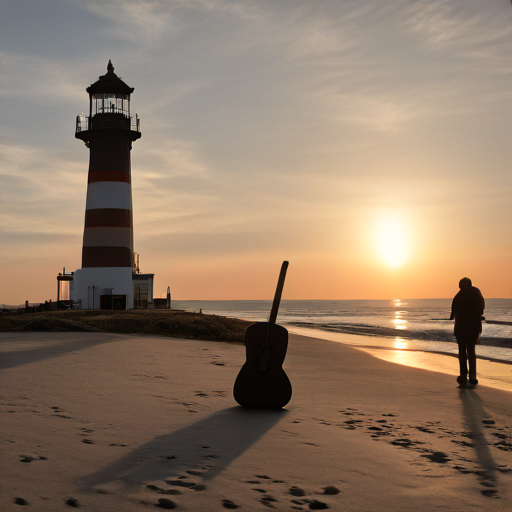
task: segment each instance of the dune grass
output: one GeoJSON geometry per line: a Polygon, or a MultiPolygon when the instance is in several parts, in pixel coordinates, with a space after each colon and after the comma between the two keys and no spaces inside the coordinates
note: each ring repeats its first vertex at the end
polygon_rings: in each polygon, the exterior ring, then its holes
{"type": "Polygon", "coordinates": [[[246,321],[218,316],[186,312],[178,310],[138,310],[116,311],[100,310],[102,311],[65,311],[17,314],[1,314],[0,319],[0,331],[62,331],[97,332],[156,335],[192,339],[217,341],[244,342],[245,329],[251,323],[246,321]]]}

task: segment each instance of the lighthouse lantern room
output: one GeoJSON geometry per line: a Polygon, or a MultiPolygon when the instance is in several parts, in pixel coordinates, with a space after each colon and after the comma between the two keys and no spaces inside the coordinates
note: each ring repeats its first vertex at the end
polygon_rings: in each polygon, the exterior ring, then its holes
{"type": "Polygon", "coordinates": [[[148,307],[153,294],[153,274],[141,274],[138,265],[138,255],[134,256],[133,241],[133,216],[131,182],[131,164],[130,155],[133,142],[141,137],[139,116],[132,117],[130,110],[130,96],[134,89],[130,87],[114,73],[114,67],[109,60],[106,74],[85,90],[89,93],[89,116],[77,116],[75,137],[83,141],[89,149],[89,166],[82,254],[82,268],[74,272],[70,288],[70,300],[82,309],[126,309],[148,307]]]}

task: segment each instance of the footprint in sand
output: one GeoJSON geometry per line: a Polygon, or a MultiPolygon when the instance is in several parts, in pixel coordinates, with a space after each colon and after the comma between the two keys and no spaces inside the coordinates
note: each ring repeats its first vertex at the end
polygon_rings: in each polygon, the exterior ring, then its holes
{"type": "Polygon", "coordinates": [[[68,419],[72,418],[71,417],[67,415],[62,414],[58,414],[56,413],[61,413],[62,411],[59,407],[55,406],[52,406],[51,408],[53,412],[52,416],[56,417],[60,417],[68,419]]]}
{"type": "Polygon", "coordinates": [[[512,444],[506,441],[502,440],[494,443],[489,443],[493,446],[503,451],[512,451],[512,444]]]}
{"type": "Polygon", "coordinates": [[[165,480],[166,483],[170,485],[182,487],[189,488],[195,487],[197,484],[193,482],[189,482],[181,480],[165,480]]]}
{"type": "Polygon", "coordinates": [[[65,501],[66,504],[71,507],[78,508],[79,508],[79,506],[78,501],[74,498],[67,498],[65,501]]]}
{"type": "Polygon", "coordinates": [[[312,510],[320,510],[327,509],[329,508],[327,504],[324,503],[317,500],[310,500],[309,503],[309,509],[312,510]]]}
{"type": "Polygon", "coordinates": [[[14,503],[18,505],[21,505],[26,506],[24,505],[29,505],[29,502],[22,498],[17,497],[15,498],[14,499],[14,503]]]}
{"type": "Polygon", "coordinates": [[[232,509],[236,509],[240,507],[232,501],[228,499],[225,499],[221,501],[224,508],[232,509]]]}
{"type": "MultiPolygon", "coordinates": [[[[489,475],[484,471],[480,471],[473,461],[464,457],[463,452],[474,448],[473,435],[472,431],[454,431],[444,428],[439,421],[430,421],[423,425],[397,424],[392,424],[385,420],[378,420],[374,421],[369,417],[363,421],[351,419],[336,425],[351,430],[359,430],[370,435],[375,441],[384,436],[389,436],[388,441],[392,445],[418,452],[420,456],[435,464],[446,464],[451,461],[457,461],[450,467],[462,474],[472,474],[477,476],[482,486],[487,487],[494,487],[493,483],[489,481],[489,475]],[[461,447],[462,453],[454,450],[446,453],[434,448],[430,449],[426,448],[433,438],[444,439],[461,447]],[[425,435],[424,441],[414,440],[409,437],[411,430],[419,434],[425,435]],[[456,462],[463,461],[462,465],[456,462]]],[[[483,429],[487,429],[486,435],[492,438],[487,440],[487,444],[503,451],[512,451],[512,445],[510,438],[509,427],[502,428],[492,419],[481,420],[483,429]]],[[[484,496],[498,498],[498,491],[494,489],[485,489],[481,491],[484,496]]],[[[499,471],[507,472],[512,470],[505,465],[503,469],[495,468],[499,471]]],[[[388,413],[381,416],[388,417],[398,417],[394,414],[388,413]]],[[[350,416],[347,409],[338,412],[350,416]]],[[[354,414],[368,416],[357,412],[353,411],[354,414]]]]}
{"type": "Polygon", "coordinates": [[[274,497],[270,495],[264,495],[266,496],[262,497],[259,501],[263,504],[271,508],[274,508],[272,504],[273,502],[277,502],[278,500],[274,497]]]}
{"type": "MultiPolygon", "coordinates": [[[[309,493],[303,489],[293,484],[286,492],[289,495],[303,499],[291,499],[291,508],[295,510],[304,510],[304,506],[306,506],[311,510],[320,510],[330,508],[327,504],[318,500],[305,498],[309,493]]],[[[265,495],[258,500],[261,503],[270,508],[281,508],[278,506],[273,504],[279,501],[274,495],[269,493],[267,489],[258,487],[251,490],[265,495]]],[[[287,483],[284,480],[274,479],[267,475],[257,474],[259,475],[255,475],[258,480],[248,480],[245,482],[254,485],[261,484],[263,479],[266,483],[281,484],[287,483]]],[[[322,488],[323,492],[318,492],[315,494],[322,494],[326,496],[333,496],[339,494],[340,490],[336,487],[332,485],[328,485],[322,488]]]]}
{"type": "Polygon", "coordinates": [[[437,451],[429,453],[420,456],[424,457],[435,463],[445,464],[447,462],[451,461],[451,460],[444,452],[438,451],[437,451]]]}
{"type": "Polygon", "coordinates": [[[417,426],[419,427],[413,427],[415,428],[421,432],[432,434],[436,433],[428,427],[423,427],[417,426]]]}
{"type": "Polygon", "coordinates": [[[20,462],[29,463],[35,460],[47,460],[47,457],[43,456],[39,456],[35,457],[27,455],[19,455],[20,459],[20,462]]]}
{"type": "Polygon", "coordinates": [[[195,491],[202,491],[206,489],[205,485],[198,484],[194,482],[184,481],[183,479],[188,477],[177,477],[182,479],[174,480],[165,480],[166,483],[170,485],[175,486],[182,487],[194,490],[195,491]]]}
{"type": "Polygon", "coordinates": [[[305,505],[307,504],[309,509],[312,510],[321,510],[328,509],[329,507],[326,503],[316,500],[304,499],[306,500],[291,500],[291,502],[298,506],[291,506],[291,508],[298,510],[304,510],[302,509],[304,508],[299,505],[305,505]]]}
{"type": "Polygon", "coordinates": [[[152,484],[145,485],[147,489],[158,492],[159,494],[174,495],[181,495],[182,493],[181,491],[174,489],[163,489],[157,486],[152,484]]]}
{"type": "Polygon", "coordinates": [[[404,448],[410,448],[408,447],[413,446],[417,443],[407,438],[401,438],[391,441],[390,440],[390,444],[404,448]]]}
{"type": "Polygon", "coordinates": [[[171,500],[166,498],[161,498],[155,506],[164,509],[172,509],[176,508],[176,504],[171,500]]]}

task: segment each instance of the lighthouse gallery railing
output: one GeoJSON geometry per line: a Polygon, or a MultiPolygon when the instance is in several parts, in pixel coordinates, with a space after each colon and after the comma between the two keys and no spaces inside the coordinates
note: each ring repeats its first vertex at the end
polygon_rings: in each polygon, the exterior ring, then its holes
{"type": "Polygon", "coordinates": [[[120,118],[109,119],[103,116],[99,117],[95,116],[92,117],[79,115],[76,120],[76,133],[93,129],[122,129],[140,132],[140,119],[136,114],[135,118],[124,116],[120,118]]]}

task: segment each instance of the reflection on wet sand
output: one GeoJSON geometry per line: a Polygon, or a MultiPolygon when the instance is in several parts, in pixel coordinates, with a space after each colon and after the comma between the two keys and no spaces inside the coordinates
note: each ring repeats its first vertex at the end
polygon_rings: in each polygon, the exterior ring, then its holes
{"type": "MultiPolygon", "coordinates": [[[[426,370],[439,372],[458,376],[457,343],[439,342],[430,342],[406,339],[400,337],[388,338],[353,335],[290,326],[288,330],[292,333],[343,343],[364,351],[376,357],[386,361],[426,370]]],[[[482,359],[477,355],[478,359],[477,367],[479,383],[512,392],[512,364],[504,362],[498,362],[482,359]]],[[[494,347],[479,347],[480,355],[482,351],[494,347]]]]}
{"type": "Polygon", "coordinates": [[[400,338],[395,338],[395,348],[401,350],[403,350],[408,348],[408,343],[404,340],[400,338]]]}
{"type": "MultiPolygon", "coordinates": [[[[454,376],[458,375],[458,363],[456,358],[447,355],[408,349],[390,350],[358,346],[358,348],[380,359],[390,362],[417,368],[449,374],[454,376]]],[[[480,384],[490,386],[508,391],[512,391],[512,365],[510,365],[479,359],[477,364],[478,372],[478,377],[480,384]]],[[[399,344],[402,342],[395,342],[399,344]]]]}

